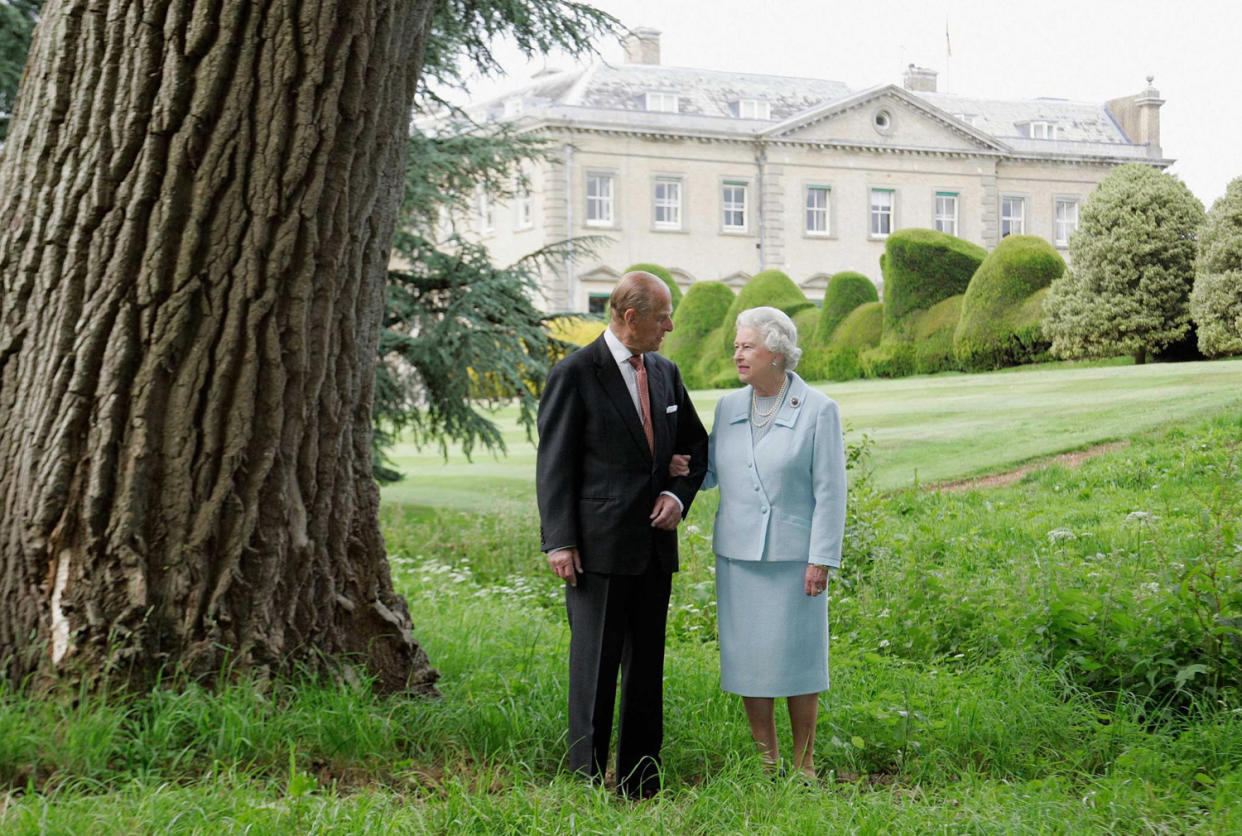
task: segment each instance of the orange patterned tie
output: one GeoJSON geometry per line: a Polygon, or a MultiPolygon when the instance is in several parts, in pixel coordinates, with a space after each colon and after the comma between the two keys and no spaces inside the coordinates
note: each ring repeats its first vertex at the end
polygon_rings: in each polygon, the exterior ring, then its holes
{"type": "Polygon", "coordinates": [[[643,427],[650,450],[654,456],[654,440],[647,375],[642,355],[633,355],[628,358],[629,363],[635,368],[637,376],[637,386],[643,427]]]}

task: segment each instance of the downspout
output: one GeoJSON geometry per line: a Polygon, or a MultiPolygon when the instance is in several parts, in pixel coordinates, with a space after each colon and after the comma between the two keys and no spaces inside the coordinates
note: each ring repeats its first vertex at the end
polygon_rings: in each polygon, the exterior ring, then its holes
{"type": "Polygon", "coordinates": [[[755,156],[757,170],[756,185],[756,197],[759,241],[756,246],[759,252],[759,271],[766,269],[766,222],[764,188],[766,156],[766,147],[760,142],[755,145],[757,150],[755,156]]]}
{"type": "Polygon", "coordinates": [[[574,195],[572,174],[573,170],[573,146],[567,142],[564,146],[566,221],[565,239],[567,243],[566,248],[566,286],[567,296],[565,308],[566,312],[570,312],[574,310],[576,295],[576,286],[573,240],[573,199],[574,195]]]}

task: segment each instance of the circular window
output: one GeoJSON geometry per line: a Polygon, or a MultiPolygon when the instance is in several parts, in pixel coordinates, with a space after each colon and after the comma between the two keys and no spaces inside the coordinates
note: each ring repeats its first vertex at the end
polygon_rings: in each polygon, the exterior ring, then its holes
{"type": "Polygon", "coordinates": [[[892,129],[892,117],[890,112],[886,109],[879,109],[873,115],[873,126],[880,134],[886,134],[892,129]]]}

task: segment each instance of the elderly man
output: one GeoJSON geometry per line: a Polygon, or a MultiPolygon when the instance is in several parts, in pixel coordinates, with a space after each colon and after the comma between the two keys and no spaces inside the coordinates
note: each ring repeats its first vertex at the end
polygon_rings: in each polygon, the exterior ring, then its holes
{"type": "Polygon", "coordinates": [[[618,668],[622,676],[618,732],[617,789],[628,797],[648,798],[659,789],[659,755],[663,734],[662,686],[665,630],[672,575],[678,568],[676,527],[689,509],[706,471],[707,436],[673,362],[655,353],[665,334],[673,329],[670,291],[660,279],[642,271],[624,275],[610,297],[611,322],[601,337],[567,357],[551,370],[540,405],[537,486],[542,546],[552,571],[566,582],[566,604],[571,635],[569,659],[569,768],[599,781],[607,763],[618,668]],[[668,469],[673,453],[689,454],[688,474],[671,478],[668,469]]]}

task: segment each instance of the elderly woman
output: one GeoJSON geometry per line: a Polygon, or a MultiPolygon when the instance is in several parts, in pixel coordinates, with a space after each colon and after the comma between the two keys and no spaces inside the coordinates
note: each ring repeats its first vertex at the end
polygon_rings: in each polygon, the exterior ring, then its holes
{"type": "Polygon", "coordinates": [[[828,627],[826,590],[829,568],[839,568],[845,515],[846,484],[842,428],[836,403],[810,387],[793,371],[801,354],[793,321],[771,306],[748,309],[738,316],[733,360],[744,388],[719,399],[710,438],[709,469],[704,488],[718,483],[721,492],[714,536],[722,688],[742,696],[751,733],[766,763],[780,762],[773,706],[777,697],[787,698],[793,741],[793,763],[807,778],[815,778],[813,751],[819,692],[828,688],[828,627]]]}

